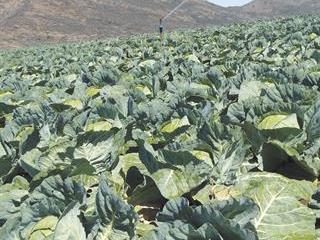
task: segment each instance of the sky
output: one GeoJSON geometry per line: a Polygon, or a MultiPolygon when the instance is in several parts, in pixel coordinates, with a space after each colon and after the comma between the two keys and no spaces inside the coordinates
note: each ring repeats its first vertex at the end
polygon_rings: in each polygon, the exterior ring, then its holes
{"type": "Polygon", "coordinates": [[[207,0],[215,4],[226,7],[229,6],[241,6],[250,2],[252,1],[250,0],[207,0]]]}

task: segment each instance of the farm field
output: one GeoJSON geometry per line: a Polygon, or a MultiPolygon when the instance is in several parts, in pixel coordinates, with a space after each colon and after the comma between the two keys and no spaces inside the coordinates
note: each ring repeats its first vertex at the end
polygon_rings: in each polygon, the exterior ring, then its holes
{"type": "Polygon", "coordinates": [[[75,44],[55,45],[13,50],[0,50],[0,239],[56,240],[131,239],[156,240],[184,239],[243,240],[309,240],[320,239],[320,192],[318,181],[320,173],[320,16],[285,18],[246,24],[236,24],[224,27],[175,32],[166,35],[162,43],[157,35],[147,35],[75,44]]]}

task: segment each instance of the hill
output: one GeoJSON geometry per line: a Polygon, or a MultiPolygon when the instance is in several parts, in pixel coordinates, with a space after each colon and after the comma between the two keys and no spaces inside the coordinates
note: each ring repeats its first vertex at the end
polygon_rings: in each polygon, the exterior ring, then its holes
{"type": "Polygon", "coordinates": [[[263,17],[284,16],[319,12],[320,6],[320,2],[317,0],[293,0],[295,1],[289,0],[256,0],[244,6],[239,8],[239,11],[244,15],[248,15],[250,18],[263,17]]]}
{"type": "MultiPolygon", "coordinates": [[[[177,0],[101,0],[12,0],[8,1],[0,0],[0,12],[1,16],[0,25],[0,47],[15,47],[33,45],[40,43],[52,43],[83,40],[94,39],[150,32],[157,30],[158,19],[169,11],[181,1],[177,0]]],[[[170,20],[167,25],[168,29],[198,27],[210,25],[219,25],[232,22],[237,22],[241,20],[250,20],[259,17],[269,17],[273,16],[312,12],[320,8],[320,4],[316,1],[306,0],[293,1],[271,0],[267,1],[263,0],[257,0],[243,7],[231,8],[224,8],[202,0],[189,0],[170,20]]]]}

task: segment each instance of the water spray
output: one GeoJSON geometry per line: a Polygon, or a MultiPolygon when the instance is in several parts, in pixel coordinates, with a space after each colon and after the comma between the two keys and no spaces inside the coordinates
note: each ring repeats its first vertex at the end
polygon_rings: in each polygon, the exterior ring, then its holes
{"type": "Polygon", "coordinates": [[[182,7],[182,5],[186,3],[189,0],[184,0],[173,9],[165,16],[160,18],[159,30],[160,36],[161,41],[162,41],[164,30],[164,25],[163,25],[165,20],[167,19],[173,14],[181,7],[182,7]]]}

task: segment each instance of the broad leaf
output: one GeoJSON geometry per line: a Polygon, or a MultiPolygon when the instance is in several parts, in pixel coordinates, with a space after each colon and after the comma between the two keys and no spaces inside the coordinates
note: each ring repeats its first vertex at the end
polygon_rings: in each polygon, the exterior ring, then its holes
{"type": "Polygon", "coordinates": [[[258,213],[258,208],[252,201],[245,199],[240,199],[239,201],[232,199],[225,201],[208,204],[202,206],[194,207],[189,206],[189,202],[185,199],[181,198],[176,200],[169,201],[165,206],[162,212],[159,213],[156,218],[159,227],[148,234],[144,239],[175,239],[179,238],[186,239],[231,239],[256,240],[258,239],[254,229],[250,222],[258,213]]]}
{"type": "Polygon", "coordinates": [[[315,227],[314,227],[316,219],[314,212],[303,204],[308,201],[315,189],[315,184],[305,181],[290,180],[278,174],[266,173],[252,173],[243,176],[238,179],[238,183],[233,187],[228,190],[229,196],[237,197],[242,196],[252,198],[258,205],[260,209],[260,214],[254,219],[254,225],[257,230],[260,239],[272,239],[276,240],[285,239],[291,240],[300,239],[312,240],[315,239],[315,227]]]}
{"type": "Polygon", "coordinates": [[[92,231],[89,236],[89,239],[129,239],[133,238],[135,231],[135,226],[137,219],[137,217],[132,206],[128,204],[117,195],[108,185],[105,179],[102,178],[99,184],[98,192],[96,198],[96,211],[99,217],[98,222],[94,227],[92,231]]]}
{"type": "Polygon", "coordinates": [[[172,199],[179,197],[195,188],[208,179],[211,167],[203,161],[197,159],[190,152],[177,152],[165,150],[156,152],[151,146],[145,143],[144,145],[140,147],[140,151],[139,155],[142,162],[145,166],[148,172],[148,176],[152,178],[163,196],[168,199],[172,199]]]}
{"type": "Polygon", "coordinates": [[[61,215],[56,227],[55,230],[53,238],[55,240],[84,240],[86,239],[86,235],[85,230],[79,218],[80,212],[79,208],[80,204],[76,202],[74,202],[69,204],[69,205],[65,210],[63,214],[61,215]]]}

